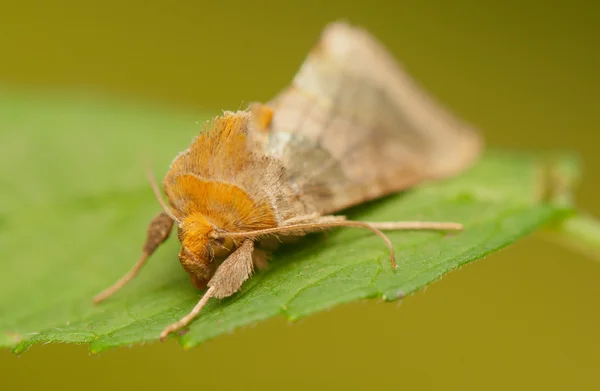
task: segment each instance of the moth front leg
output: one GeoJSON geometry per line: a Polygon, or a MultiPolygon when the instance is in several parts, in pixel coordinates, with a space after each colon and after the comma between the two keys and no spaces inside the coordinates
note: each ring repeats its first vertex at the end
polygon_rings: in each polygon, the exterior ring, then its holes
{"type": "Polygon", "coordinates": [[[134,278],[149,258],[156,250],[169,236],[173,226],[174,222],[166,213],[162,212],[153,218],[148,227],[146,240],[144,244],[141,257],[132,268],[131,270],[122,277],[117,282],[94,297],[94,303],[98,303],[106,299],[115,293],[134,278]]]}
{"type": "Polygon", "coordinates": [[[171,333],[176,331],[188,325],[200,312],[211,297],[222,298],[230,296],[239,290],[243,283],[249,278],[253,271],[253,260],[254,242],[251,240],[245,240],[242,245],[235,250],[217,269],[214,275],[207,284],[208,289],[197,304],[188,314],[178,321],[168,326],[161,332],[160,339],[163,340],[171,333]]]}

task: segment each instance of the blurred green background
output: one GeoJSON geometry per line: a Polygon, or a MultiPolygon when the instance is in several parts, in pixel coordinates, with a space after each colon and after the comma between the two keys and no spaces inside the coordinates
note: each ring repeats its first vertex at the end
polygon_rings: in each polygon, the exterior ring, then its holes
{"type": "MultiPolygon", "coordinates": [[[[537,149],[559,148],[577,150],[583,158],[585,175],[576,197],[582,207],[600,217],[599,149],[600,98],[600,5],[591,1],[381,1],[181,1],[39,1],[4,3],[0,8],[0,84],[41,88],[90,90],[194,110],[235,109],[251,100],[266,100],[288,83],[325,23],[341,18],[365,27],[378,36],[417,79],[440,99],[483,131],[490,146],[537,149]]],[[[118,389],[127,387],[217,389],[305,389],[309,387],[351,389],[546,389],[598,389],[600,385],[600,264],[535,236],[452,274],[430,288],[404,300],[401,306],[371,301],[342,306],[292,324],[277,318],[218,338],[187,352],[173,342],[113,350],[97,356],[88,356],[87,347],[59,345],[36,346],[20,357],[0,350],[1,389],[118,389]]]]}

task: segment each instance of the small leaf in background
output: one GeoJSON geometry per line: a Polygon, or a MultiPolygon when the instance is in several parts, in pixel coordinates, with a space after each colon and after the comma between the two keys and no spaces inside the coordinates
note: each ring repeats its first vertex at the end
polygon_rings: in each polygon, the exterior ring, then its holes
{"type": "MultiPolygon", "coordinates": [[[[177,260],[178,243],[174,235],[152,258],[140,275],[128,286],[101,305],[93,306],[90,299],[129,269],[139,255],[148,222],[160,209],[145,178],[143,164],[149,160],[162,176],[172,158],[200,131],[199,123],[209,118],[212,113],[192,113],[72,96],[33,97],[24,93],[0,92],[0,164],[3,168],[0,184],[0,252],[3,257],[0,276],[0,345],[22,352],[35,343],[58,342],[90,344],[92,352],[157,340],[162,328],[187,313],[200,297],[177,260]]],[[[465,231],[454,235],[431,232],[389,232],[398,260],[398,270],[392,271],[384,244],[370,233],[351,229],[334,230],[328,235],[311,235],[277,252],[268,270],[256,274],[232,298],[211,301],[179,340],[187,348],[238,327],[281,315],[293,320],[341,303],[367,298],[400,299],[440,278],[446,273],[497,250],[543,226],[573,212],[568,200],[570,187],[578,172],[575,160],[570,157],[491,151],[473,169],[451,180],[431,184],[348,210],[350,218],[370,221],[419,220],[456,221],[465,224],[465,231]]],[[[596,221],[588,220],[584,237],[586,244],[599,245],[596,221]]],[[[578,237],[578,225],[569,224],[568,237],[578,237]]]]}

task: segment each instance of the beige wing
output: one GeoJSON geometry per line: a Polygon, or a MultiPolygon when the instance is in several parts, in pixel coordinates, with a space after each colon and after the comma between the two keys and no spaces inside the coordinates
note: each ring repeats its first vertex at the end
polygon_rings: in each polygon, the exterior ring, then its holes
{"type": "Polygon", "coordinates": [[[317,211],[324,214],[334,212],[352,205],[399,191],[423,181],[451,176],[468,167],[480,153],[482,143],[476,131],[453,116],[429,97],[394,60],[388,52],[367,32],[342,23],[333,23],[326,28],[319,43],[313,48],[289,87],[267,104],[275,111],[269,126],[263,133],[262,140],[266,152],[283,160],[289,174],[289,179],[301,197],[316,207],[317,211]]]}

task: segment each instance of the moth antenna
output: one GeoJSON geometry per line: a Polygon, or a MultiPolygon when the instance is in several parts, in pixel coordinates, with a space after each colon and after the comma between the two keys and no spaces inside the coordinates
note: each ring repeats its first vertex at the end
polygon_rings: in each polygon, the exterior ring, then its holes
{"type": "Polygon", "coordinates": [[[165,328],[163,330],[160,335],[160,340],[163,341],[169,334],[174,332],[186,326],[197,316],[208,301],[214,294],[216,287],[212,286],[206,291],[200,300],[192,310],[185,316],[176,322],[171,324],[165,328]]]}
{"type": "Polygon", "coordinates": [[[368,223],[357,221],[342,220],[344,221],[338,221],[296,224],[280,227],[235,233],[228,233],[218,234],[219,237],[254,237],[267,234],[286,233],[284,232],[296,231],[300,229],[316,229],[332,227],[354,227],[367,229],[373,232],[383,240],[388,248],[390,255],[390,259],[393,269],[397,268],[393,246],[389,238],[379,229],[368,223]]]}
{"type": "Polygon", "coordinates": [[[154,194],[156,198],[166,214],[172,219],[180,226],[181,222],[173,213],[171,209],[165,202],[159,188],[153,173],[149,165],[147,168],[147,177],[154,194]]]}
{"type": "Polygon", "coordinates": [[[381,230],[431,230],[444,231],[448,230],[453,231],[461,231],[464,227],[461,223],[451,222],[442,222],[420,221],[402,221],[398,222],[365,222],[368,224],[381,230]]]}
{"type": "Polygon", "coordinates": [[[111,296],[122,288],[137,275],[140,270],[145,264],[149,257],[148,252],[144,252],[134,266],[123,276],[115,283],[113,285],[96,295],[93,299],[94,304],[97,304],[105,300],[111,296]]]}
{"type": "Polygon", "coordinates": [[[389,238],[380,230],[463,230],[463,225],[459,223],[449,222],[427,222],[417,221],[395,222],[367,222],[344,220],[310,223],[294,224],[282,227],[278,227],[252,231],[233,233],[224,233],[218,234],[218,237],[254,237],[269,234],[283,233],[293,231],[300,229],[315,229],[333,227],[352,227],[368,229],[384,240],[390,253],[390,261],[395,270],[397,266],[392,244],[389,238]]]}
{"type": "Polygon", "coordinates": [[[134,278],[146,263],[148,259],[156,250],[170,235],[174,221],[166,213],[162,212],[153,218],[148,227],[147,232],[146,240],[143,247],[142,255],[133,267],[115,283],[94,297],[94,303],[98,303],[108,298],[118,291],[134,278]]]}

